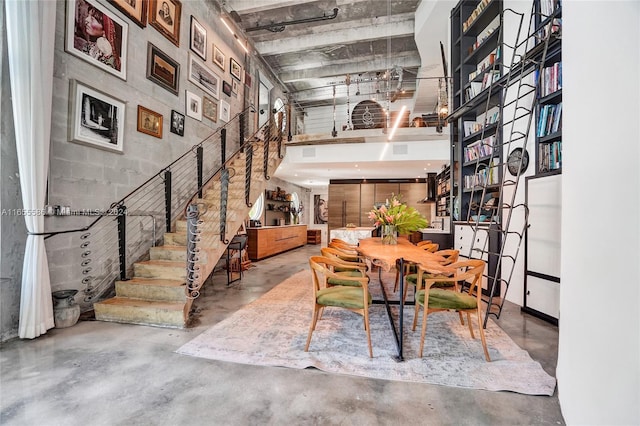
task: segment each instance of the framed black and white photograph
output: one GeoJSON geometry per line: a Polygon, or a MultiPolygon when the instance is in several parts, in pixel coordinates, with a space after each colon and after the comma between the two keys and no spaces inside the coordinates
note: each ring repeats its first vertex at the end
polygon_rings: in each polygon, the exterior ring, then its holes
{"type": "Polygon", "coordinates": [[[157,30],[179,48],[179,43],[181,16],[181,9],[182,5],[179,0],[149,0],[149,24],[157,30]]]}
{"type": "Polygon", "coordinates": [[[138,105],[137,114],[137,131],[143,133],[162,139],[163,131],[163,116],[160,114],[152,110],[141,105],[138,105]]]}
{"type": "Polygon", "coordinates": [[[212,45],[212,52],[213,57],[212,59],[214,63],[224,71],[225,69],[225,56],[223,52],[215,45],[212,45]]]}
{"type": "Polygon", "coordinates": [[[230,104],[224,100],[220,100],[220,106],[219,111],[220,115],[219,116],[222,121],[228,122],[230,119],[231,114],[230,111],[230,104]]]}
{"type": "Polygon", "coordinates": [[[178,95],[178,87],[180,68],[179,63],[168,56],[151,43],[148,43],[147,66],[147,78],[157,84],[176,95],[178,95]]]}
{"type": "Polygon", "coordinates": [[[200,24],[194,16],[191,16],[190,44],[190,49],[196,53],[200,57],[204,60],[206,60],[207,40],[207,33],[205,27],[200,24]]]}
{"type": "Polygon", "coordinates": [[[127,52],[128,24],[113,12],[94,0],[69,0],[66,4],[66,33],[65,50],[71,54],[92,64],[99,68],[112,74],[124,80],[127,78],[127,52]]]}
{"type": "Polygon", "coordinates": [[[147,19],[147,13],[148,0],[109,0],[109,2],[121,11],[124,15],[130,19],[135,23],[142,28],[146,27],[147,19]]]}
{"type": "Polygon", "coordinates": [[[175,110],[171,110],[171,114],[170,131],[175,134],[180,136],[184,136],[184,131],[185,119],[185,115],[175,110]]]}
{"type": "Polygon", "coordinates": [[[235,78],[240,81],[242,76],[242,68],[238,62],[232,58],[230,58],[230,74],[235,78]]]}
{"type": "Polygon", "coordinates": [[[202,98],[199,96],[189,91],[186,91],[185,102],[186,115],[199,121],[202,121],[202,98]]]}
{"type": "Polygon", "coordinates": [[[231,84],[232,82],[232,89],[231,87],[232,94],[236,97],[237,97],[239,89],[239,83],[237,80],[233,79],[232,78],[231,84]]]}
{"type": "Polygon", "coordinates": [[[207,118],[213,121],[213,122],[217,122],[217,115],[218,117],[217,108],[217,103],[213,100],[205,96],[203,98],[202,112],[203,110],[203,117],[207,118]]]}
{"type": "Polygon", "coordinates": [[[69,126],[68,141],[122,153],[123,149],[125,106],[124,102],[75,80],[70,81],[69,126]]]}
{"type": "Polygon", "coordinates": [[[225,81],[223,81],[223,85],[222,90],[225,95],[230,96],[231,96],[232,88],[231,84],[229,82],[225,81]]]}
{"type": "Polygon", "coordinates": [[[193,54],[189,54],[189,74],[188,79],[195,84],[217,99],[219,98],[220,82],[220,78],[208,67],[197,59],[193,54]]]}

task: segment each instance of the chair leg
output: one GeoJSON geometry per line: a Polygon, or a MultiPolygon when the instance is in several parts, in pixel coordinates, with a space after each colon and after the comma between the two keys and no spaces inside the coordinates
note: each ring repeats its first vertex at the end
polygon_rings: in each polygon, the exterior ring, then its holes
{"type": "Polygon", "coordinates": [[[482,317],[480,309],[478,307],[477,313],[477,317],[479,330],[482,343],[485,356],[487,362],[491,362],[490,356],[489,355],[484,332],[483,328],[482,317]]]}
{"type": "Polygon", "coordinates": [[[363,315],[364,317],[366,333],[367,333],[367,337],[369,353],[370,358],[373,358],[372,347],[370,330],[369,321],[368,309],[365,308],[363,315]]]}
{"type": "Polygon", "coordinates": [[[419,314],[419,309],[420,305],[416,300],[415,304],[414,313],[414,317],[412,327],[412,331],[415,331],[419,314]]]}
{"type": "Polygon", "coordinates": [[[462,325],[464,326],[464,321],[463,316],[461,311],[458,311],[459,317],[461,324],[462,325]]]}
{"type": "Polygon", "coordinates": [[[475,339],[475,334],[474,336],[473,328],[471,322],[471,317],[469,312],[467,310],[466,316],[467,314],[467,320],[470,333],[472,339],[475,339]]]}
{"type": "Polygon", "coordinates": [[[426,332],[427,326],[428,308],[426,306],[424,309],[423,316],[420,345],[419,357],[422,358],[423,356],[423,351],[426,332]]]}
{"type": "Polygon", "coordinates": [[[395,282],[393,291],[394,293],[398,291],[399,283],[399,271],[397,268],[396,271],[395,282]]]}
{"type": "Polygon", "coordinates": [[[318,317],[318,313],[321,308],[320,306],[316,304],[314,308],[312,319],[309,330],[308,336],[305,347],[304,351],[307,352],[309,347],[313,331],[315,330],[316,325],[318,317]]]}

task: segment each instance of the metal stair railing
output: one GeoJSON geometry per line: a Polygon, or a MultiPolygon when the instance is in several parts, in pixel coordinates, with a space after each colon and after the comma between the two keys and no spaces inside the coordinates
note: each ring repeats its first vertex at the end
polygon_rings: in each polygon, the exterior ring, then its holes
{"type": "Polygon", "coordinates": [[[220,134],[225,131],[228,138],[239,144],[242,130],[247,128],[248,114],[256,111],[251,105],[168,165],[106,209],[72,210],[69,215],[47,217],[45,221],[46,231],[39,235],[45,235],[47,254],[50,264],[51,282],[57,286],[78,289],[82,298],[78,301],[83,312],[92,309],[94,303],[110,296],[116,280],[126,280],[132,275],[134,263],[148,258],[150,248],[158,244],[165,232],[170,232],[172,224],[183,213],[185,205],[200,182],[206,181],[218,169],[221,158],[218,142],[220,134]]]}
{"type": "Polygon", "coordinates": [[[185,217],[187,221],[187,275],[186,292],[188,298],[195,299],[200,295],[200,291],[209,275],[213,272],[213,268],[206,269],[200,261],[200,255],[203,251],[210,252],[216,250],[216,254],[221,256],[229,244],[228,231],[233,224],[236,230],[252,205],[251,182],[257,182],[259,176],[254,175],[253,156],[260,152],[265,156],[260,169],[265,181],[269,179],[269,174],[278,166],[269,167],[271,159],[278,162],[282,157],[282,131],[274,132],[274,124],[272,118],[251,137],[242,143],[239,150],[233,154],[229,160],[225,160],[218,170],[194,192],[185,209],[185,217]],[[228,210],[242,215],[233,221],[229,219],[228,210]],[[238,206],[238,200],[229,196],[233,194],[242,194],[242,206],[238,206]],[[219,209],[216,216],[215,203],[219,200],[219,209]],[[203,192],[210,202],[204,202],[202,198],[203,192]],[[245,167],[243,175],[237,167],[245,167]],[[211,231],[216,228],[218,232],[211,231]]]}

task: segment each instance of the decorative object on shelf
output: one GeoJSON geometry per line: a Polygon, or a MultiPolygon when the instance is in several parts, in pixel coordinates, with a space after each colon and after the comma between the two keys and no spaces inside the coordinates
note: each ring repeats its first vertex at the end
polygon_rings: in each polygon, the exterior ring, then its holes
{"type": "Polygon", "coordinates": [[[179,0],[149,0],[149,24],[157,30],[167,38],[179,48],[179,43],[181,16],[181,9],[182,5],[179,0]]]}
{"type": "Polygon", "coordinates": [[[507,162],[507,168],[511,175],[515,176],[519,173],[521,174],[525,172],[528,166],[529,162],[529,156],[528,151],[518,147],[511,151],[508,157],[507,162]]]}
{"type": "Polygon", "coordinates": [[[80,315],[80,306],[75,302],[74,297],[78,290],[74,289],[68,289],[66,290],[60,290],[52,292],[53,302],[54,320],[55,328],[65,328],[70,327],[76,324],[80,315]]]}
{"type": "MultiPolygon", "coordinates": [[[[428,226],[428,222],[414,207],[409,207],[400,201],[401,195],[392,194],[391,200],[387,199],[385,203],[371,210],[368,215],[369,219],[373,222],[376,227],[381,226],[384,238],[384,229],[385,225],[393,225],[396,229],[396,234],[405,235],[417,230],[428,226]]],[[[397,236],[394,243],[394,238],[389,237],[388,244],[393,244],[397,243],[397,236]]],[[[393,231],[389,229],[390,234],[393,231]]]]}
{"type": "Polygon", "coordinates": [[[381,225],[381,240],[382,244],[389,245],[396,245],[398,236],[398,228],[394,225],[381,225]]]}

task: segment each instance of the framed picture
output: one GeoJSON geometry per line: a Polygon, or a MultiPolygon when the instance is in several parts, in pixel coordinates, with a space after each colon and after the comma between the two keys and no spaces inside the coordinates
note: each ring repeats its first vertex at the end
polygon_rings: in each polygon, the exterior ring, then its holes
{"type": "Polygon", "coordinates": [[[180,136],[184,136],[185,115],[175,110],[172,110],[171,115],[171,119],[170,130],[171,132],[180,136]]]}
{"type": "Polygon", "coordinates": [[[205,96],[203,98],[202,111],[202,115],[207,118],[213,121],[213,122],[217,122],[217,103],[213,100],[205,96]]]}
{"type": "Polygon", "coordinates": [[[230,72],[232,76],[238,80],[242,79],[241,78],[242,68],[238,62],[232,58],[230,58],[230,72]]]}
{"type": "Polygon", "coordinates": [[[206,44],[207,34],[206,29],[200,24],[194,16],[191,16],[190,45],[190,49],[200,56],[204,60],[206,60],[207,42],[206,44]]]}
{"type": "Polygon", "coordinates": [[[232,84],[231,90],[233,94],[237,97],[239,89],[239,83],[237,80],[233,79],[232,80],[231,82],[232,84]]]}
{"type": "Polygon", "coordinates": [[[203,63],[196,59],[191,53],[189,56],[189,74],[188,79],[195,84],[203,89],[215,98],[218,99],[219,95],[220,79],[212,70],[203,63]]]}
{"type": "Polygon", "coordinates": [[[69,109],[69,131],[68,135],[69,141],[73,142],[122,153],[123,149],[125,106],[124,102],[75,80],[70,80],[69,109]]]}
{"type": "Polygon", "coordinates": [[[199,121],[202,121],[202,98],[199,96],[189,91],[186,91],[185,101],[186,103],[185,107],[187,116],[191,117],[199,121]]]}
{"type": "Polygon", "coordinates": [[[137,115],[137,131],[159,138],[162,138],[163,128],[163,116],[160,114],[138,104],[137,115]]]}
{"type": "Polygon", "coordinates": [[[228,122],[230,119],[230,104],[223,100],[220,100],[220,116],[219,116],[222,121],[228,122]]]}
{"type": "Polygon", "coordinates": [[[149,0],[149,17],[148,15],[149,24],[157,30],[167,38],[174,44],[179,47],[180,26],[181,18],[181,11],[182,5],[179,0],[149,0]]]}
{"type": "Polygon", "coordinates": [[[225,69],[225,57],[224,53],[216,46],[214,45],[212,46],[213,58],[213,62],[218,66],[224,71],[225,69]]]}
{"type": "Polygon", "coordinates": [[[94,0],[69,0],[66,4],[66,33],[65,50],[69,53],[82,59],[126,81],[128,24],[104,6],[94,0]]]}
{"type": "Polygon", "coordinates": [[[225,95],[230,96],[231,96],[232,88],[231,84],[226,81],[223,81],[223,86],[222,90],[225,95]]]}
{"type": "Polygon", "coordinates": [[[244,84],[249,88],[253,87],[252,86],[252,78],[250,73],[245,70],[244,79],[244,84]]]}
{"type": "Polygon", "coordinates": [[[178,86],[180,70],[180,66],[178,62],[174,60],[164,53],[151,43],[148,43],[147,62],[147,78],[176,95],[178,95],[178,86]]]}
{"type": "Polygon", "coordinates": [[[109,0],[109,2],[135,23],[142,28],[146,27],[147,17],[147,12],[148,0],[109,0]]]}

